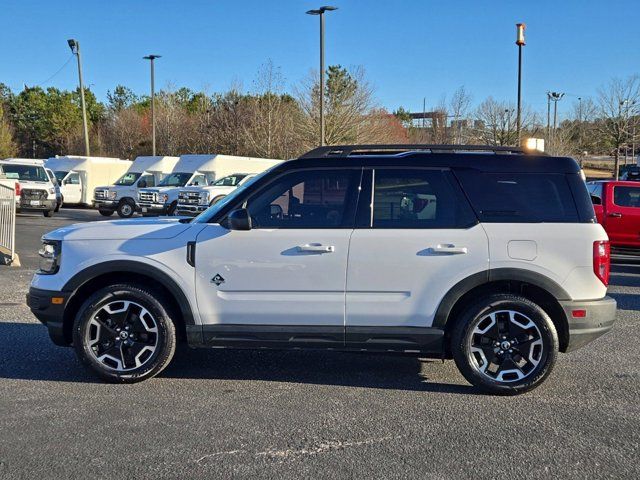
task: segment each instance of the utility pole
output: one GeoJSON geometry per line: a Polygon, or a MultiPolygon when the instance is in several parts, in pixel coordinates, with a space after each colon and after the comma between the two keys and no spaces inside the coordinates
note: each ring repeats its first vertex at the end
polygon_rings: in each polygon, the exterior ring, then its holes
{"type": "Polygon", "coordinates": [[[551,98],[551,92],[547,92],[547,142],[550,142],[550,118],[551,98]]]}
{"type": "Polygon", "coordinates": [[[142,58],[150,61],[151,102],[151,112],[152,134],[152,155],[155,156],[156,154],[156,144],[155,111],[155,73],[154,60],[162,57],[159,55],[150,54],[142,58]]]}
{"type": "Polygon", "coordinates": [[[79,42],[74,39],[69,39],[68,44],[72,52],[77,58],[79,85],[80,92],[83,121],[84,138],[85,146],[85,155],[90,157],[90,150],[88,130],[88,126],[86,108],[84,90],[82,73],[81,62],[81,55],[79,42]]]}
{"type": "Polygon", "coordinates": [[[320,122],[320,146],[325,146],[325,130],[324,107],[324,78],[325,74],[324,57],[324,13],[327,11],[332,11],[337,10],[337,7],[329,6],[324,6],[317,9],[305,12],[310,15],[316,15],[320,17],[320,89],[319,94],[320,100],[319,104],[320,122]]]}
{"type": "Polygon", "coordinates": [[[523,22],[516,24],[517,32],[516,44],[518,45],[518,66],[517,109],[516,125],[518,146],[520,145],[521,137],[521,95],[522,73],[522,48],[525,44],[525,38],[524,34],[526,26],[523,22]]]}

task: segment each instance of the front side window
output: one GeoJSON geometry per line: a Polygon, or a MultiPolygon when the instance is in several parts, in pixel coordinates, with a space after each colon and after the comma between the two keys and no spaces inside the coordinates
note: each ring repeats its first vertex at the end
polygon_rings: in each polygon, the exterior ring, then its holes
{"type": "Polygon", "coordinates": [[[354,206],[361,170],[345,170],[309,170],[290,173],[275,180],[260,193],[248,200],[247,206],[254,228],[330,228],[353,227],[354,206]]]}
{"type": "Polygon", "coordinates": [[[435,170],[408,169],[404,170],[388,169],[376,169],[374,174],[373,213],[373,228],[458,228],[467,227],[475,223],[475,219],[464,198],[459,195],[447,172],[435,170]]]}
{"type": "Polygon", "coordinates": [[[196,186],[201,186],[206,185],[206,180],[205,175],[201,174],[197,174],[193,178],[189,183],[189,185],[196,186]]]}
{"type": "Polygon", "coordinates": [[[175,172],[166,176],[163,180],[158,183],[158,186],[163,187],[181,187],[185,186],[186,182],[192,177],[192,173],[182,172],[175,172]]]}
{"type": "Polygon", "coordinates": [[[620,206],[625,207],[640,208],[640,188],[623,186],[614,186],[614,204],[620,206]]]}
{"type": "Polygon", "coordinates": [[[243,174],[241,175],[232,175],[224,177],[211,184],[214,186],[226,186],[233,187],[237,186],[240,182],[242,180],[247,176],[243,174]]]}
{"type": "Polygon", "coordinates": [[[65,184],[72,185],[79,185],[80,183],[80,178],[79,173],[72,172],[65,179],[65,184]]]}

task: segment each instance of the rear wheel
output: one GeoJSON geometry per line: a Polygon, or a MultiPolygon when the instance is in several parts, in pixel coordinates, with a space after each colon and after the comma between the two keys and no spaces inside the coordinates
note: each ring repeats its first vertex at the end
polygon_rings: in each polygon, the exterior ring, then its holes
{"type": "Polygon", "coordinates": [[[99,209],[98,208],[99,213],[103,216],[107,216],[106,217],[113,215],[114,211],[113,210],[99,209]]]}
{"type": "Polygon", "coordinates": [[[523,297],[509,294],[497,294],[485,298],[467,309],[461,316],[453,329],[451,347],[454,359],[460,371],[471,384],[491,393],[505,395],[523,393],[539,386],[551,372],[556,360],[559,346],[557,334],[553,323],[545,311],[538,305],[523,297]]]}
{"type": "Polygon", "coordinates": [[[73,330],[73,344],[79,358],[91,371],[107,381],[125,383],[134,383],[155,376],[167,366],[173,357],[176,344],[176,335],[174,325],[167,310],[157,299],[162,297],[153,291],[141,286],[130,284],[120,284],[103,288],[94,294],[82,305],[75,319],[73,330]]]}
{"type": "Polygon", "coordinates": [[[130,218],[135,212],[135,205],[133,201],[126,199],[120,202],[117,208],[118,215],[122,218],[130,218]]]}

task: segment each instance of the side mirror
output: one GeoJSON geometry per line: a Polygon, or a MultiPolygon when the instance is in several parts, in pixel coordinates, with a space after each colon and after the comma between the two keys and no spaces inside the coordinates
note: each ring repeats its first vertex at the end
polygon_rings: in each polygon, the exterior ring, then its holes
{"type": "Polygon", "coordinates": [[[252,226],[251,218],[247,209],[242,208],[233,211],[228,215],[227,220],[228,228],[231,230],[251,230],[252,226]]]}
{"type": "Polygon", "coordinates": [[[602,201],[600,197],[593,195],[591,195],[591,200],[593,205],[601,205],[602,203],[602,201]]]}
{"type": "Polygon", "coordinates": [[[147,187],[147,183],[146,180],[140,180],[138,183],[138,187],[141,188],[145,188],[147,187]]]}

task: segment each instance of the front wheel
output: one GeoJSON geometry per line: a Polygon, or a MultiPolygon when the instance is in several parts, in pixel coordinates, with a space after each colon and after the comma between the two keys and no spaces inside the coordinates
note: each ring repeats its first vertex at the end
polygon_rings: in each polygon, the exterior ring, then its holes
{"type": "Polygon", "coordinates": [[[44,210],[43,213],[44,217],[51,217],[53,214],[54,210],[44,210]]]}
{"type": "Polygon", "coordinates": [[[98,210],[100,214],[100,215],[108,217],[112,215],[113,215],[114,211],[113,210],[99,209],[98,210]]]}
{"type": "Polygon", "coordinates": [[[452,331],[451,346],[453,357],[461,373],[473,385],[492,394],[512,395],[526,392],[539,386],[550,374],[556,361],[559,344],[556,330],[547,313],[539,306],[526,298],[509,294],[497,294],[486,297],[462,313],[452,331]]]}
{"type": "Polygon", "coordinates": [[[117,212],[119,217],[124,218],[128,218],[132,217],[135,212],[135,205],[132,201],[126,200],[122,200],[119,204],[117,208],[117,212]]]}
{"type": "Polygon", "coordinates": [[[128,383],[138,382],[157,375],[168,365],[174,354],[176,343],[175,327],[164,305],[157,300],[160,295],[144,287],[132,284],[119,284],[106,287],[98,291],[87,299],[78,312],[73,327],[73,342],[76,353],[82,363],[101,378],[111,382],[128,383]]]}
{"type": "Polygon", "coordinates": [[[174,216],[176,215],[177,205],[177,201],[171,203],[167,211],[167,215],[170,216],[174,216]]]}

